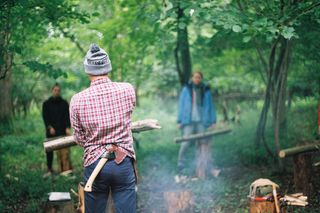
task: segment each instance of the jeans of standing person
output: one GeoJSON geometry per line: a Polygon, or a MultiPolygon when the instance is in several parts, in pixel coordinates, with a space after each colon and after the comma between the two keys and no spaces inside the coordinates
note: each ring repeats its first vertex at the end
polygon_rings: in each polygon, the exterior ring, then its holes
{"type": "MultiPolygon", "coordinates": [[[[186,141],[181,143],[178,158],[178,166],[179,172],[183,172],[184,168],[185,170],[186,161],[185,157],[187,149],[191,145],[191,141],[186,141]]],[[[182,132],[184,137],[193,134],[201,133],[205,132],[205,128],[202,123],[193,123],[189,125],[183,127],[182,132]]]]}
{"type": "MultiPolygon", "coordinates": [[[[107,162],[98,175],[95,180],[92,187],[92,192],[85,192],[85,213],[105,213],[106,211],[109,192],[111,189],[113,202],[117,213],[136,213],[136,195],[135,186],[136,182],[132,159],[127,156],[119,165],[113,160],[108,160],[107,162]]],[[[98,163],[100,159],[89,166],[85,167],[84,172],[84,183],[88,180],[91,174],[98,163]]]]}

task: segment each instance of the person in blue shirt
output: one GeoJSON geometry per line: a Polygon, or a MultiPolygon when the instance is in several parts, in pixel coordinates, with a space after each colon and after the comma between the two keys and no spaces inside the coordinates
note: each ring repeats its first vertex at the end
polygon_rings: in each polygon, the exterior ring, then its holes
{"type": "MultiPolygon", "coordinates": [[[[192,78],[183,88],[180,95],[179,99],[178,114],[178,125],[182,132],[183,136],[187,136],[193,134],[205,132],[209,128],[214,128],[216,121],[216,112],[214,104],[212,98],[212,94],[209,85],[203,84],[203,75],[201,71],[197,71],[192,74],[192,78]]],[[[185,157],[187,149],[190,145],[190,141],[186,141],[181,143],[178,158],[178,167],[179,173],[183,173],[185,169],[186,162],[185,157]]],[[[205,140],[202,140],[201,143],[206,142],[205,140]]]]}

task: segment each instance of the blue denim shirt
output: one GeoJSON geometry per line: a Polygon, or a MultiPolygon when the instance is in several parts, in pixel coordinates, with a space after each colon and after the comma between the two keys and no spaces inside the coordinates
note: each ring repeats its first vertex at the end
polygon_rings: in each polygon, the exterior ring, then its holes
{"type": "MultiPolygon", "coordinates": [[[[190,84],[186,84],[188,85],[184,86],[180,94],[179,100],[178,113],[178,123],[182,124],[183,126],[188,125],[192,123],[192,85],[190,84]]],[[[215,123],[216,123],[216,112],[214,104],[212,99],[212,95],[209,87],[205,85],[203,85],[202,103],[201,112],[201,122],[206,128],[210,126],[215,123]]]]}

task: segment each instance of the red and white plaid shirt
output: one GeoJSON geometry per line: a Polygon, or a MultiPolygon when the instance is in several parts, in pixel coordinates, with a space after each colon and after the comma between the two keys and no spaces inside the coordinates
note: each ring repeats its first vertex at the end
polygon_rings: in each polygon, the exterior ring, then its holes
{"type": "Polygon", "coordinates": [[[70,104],[70,117],[71,123],[74,133],[74,138],[77,143],[84,148],[84,156],[83,158],[85,167],[90,165],[97,160],[106,149],[106,144],[115,144],[129,156],[135,158],[135,152],[133,146],[133,139],[131,129],[131,117],[135,104],[135,92],[133,86],[128,83],[119,83],[113,82],[108,78],[103,78],[91,82],[90,87],[72,97],[70,104]]]}

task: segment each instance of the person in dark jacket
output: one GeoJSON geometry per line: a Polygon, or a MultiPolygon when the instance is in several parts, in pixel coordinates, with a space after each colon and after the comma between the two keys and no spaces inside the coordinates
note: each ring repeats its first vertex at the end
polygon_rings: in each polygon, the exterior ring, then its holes
{"type": "MultiPolygon", "coordinates": [[[[69,110],[69,106],[68,102],[63,99],[60,95],[61,91],[61,87],[56,83],[52,88],[52,96],[43,103],[42,114],[45,125],[46,131],[46,137],[49,138],[70,135],[70,125],[69,110]]],[[[65,148],[67,149],[62,149],[58,151],[58,155],[60,166],[60,172],[70,171],[72,168],[69,155],[69,148],[65,148]]],[[[53,171],[52,167],[53,157],[53,151],[50,152],[46,152],[48,172],[46,176],[50,175],[53,171]]]]}
{"type": "MultiPolygon", "coordinates": [[[[180,129],[182,129],[183,136],[187,136],[193,134],[205,132],[204,131],[209,128],[213,128],[216,122],[216,113],[214,104],[212,98],[212,94],[209,86],[203,83],[203,75],[201,71],[197,71],[192,74],[192,77],[188,84],[186,84],[183,88],[179,98],[178,117],[178,124],[180,129]]],[[[190,141],[182,142],[180,148],[178,158],[178,167],[179,173],[183,173],[185,168],[185,156],[187,148],[190,146],[190,141]]]]}

